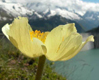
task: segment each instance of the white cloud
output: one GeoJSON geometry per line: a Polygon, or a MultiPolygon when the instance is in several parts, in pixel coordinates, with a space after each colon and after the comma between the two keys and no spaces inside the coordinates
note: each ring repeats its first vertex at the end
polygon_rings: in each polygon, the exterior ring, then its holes
{"type": "Polygon", "coordinates": [[[99,11],[99,3],[91,3],[85,2],[81,0],[9,0],[7,1],[16,2],[22,2],[20,3],[25,2],[31,3],[34,2],[39,2],[43,4],[39,6],[37,6],[33,5],[32,8],[38,10],[39,11],[43,11],[48,8],[48,5],[51,9],[55,9],[56,7],[57,6],[62,8],[66,8],[71,11],[74,11],[82,15],[87,11],[89,10],[90,11],[99,11]]]}

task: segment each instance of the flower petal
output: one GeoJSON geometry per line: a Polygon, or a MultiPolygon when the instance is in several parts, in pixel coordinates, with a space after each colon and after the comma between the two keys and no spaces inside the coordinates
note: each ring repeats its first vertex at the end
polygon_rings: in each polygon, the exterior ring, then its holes
{"type": "Polygon", "coordinates": [[[47,54],[45,54],[50,56],[57,55],[52,53],[56,53],[62,41],[66,38],[72,33],[75,32],[76,34],[77,31],[75,27],[74,23],[72,24],[60,25],[52,30],[47,36],[45,41],[45,45],[47,49],[47,54]]]}
{"type": "Polygon", "coordinates": [[[77,49],[72,52],[74,53],[69,56],[68,57],[68,58],[65,57],[61,59],[61,61],[68,60],[75,56],[78,52],[79,54],[79,51],[83,48],[86,43],[90,41],[94,42],[94,40],[93,35],[92,35],[88,37],[85,42],[82,42],[82,43],[77,49]]]}
{"type": "Polygon", "coordinates": [[[74,52],[77,48],[78,50],[78,48],[82,43],[82,36],[80,34],[76,33],[73,33],[65,39],[60,45],[59,48],[56,53],[53,53],[53,55],[47,54],[48,59],[52,60],[53,61],[60,61],[65,58],[66,61],[68,58],[68,56],[72,55],[74,53],[73,50],[74,52]]]}
{"type": "Polygon", "coordinates": [[[73,32],[77,33],[76,26],[75,28],[75,23],[68,23],[70,24],[62,25],[60,26],[63,27],[62,34],[63,37],[66,38],[70,35],[72,34],[70,33],[75,33],[73,32]]]}
{"type": "Polygon", "coordinates": [[[32,31],[32,30],[29,24],[28,23],[28,19],[24,17],[22,19],[20,16],[18,20],[18,18],[14,19],[13,23],[9,25],[7,23],[2,29],[2,31],[5,35],[12,43],[12,44],[18,48],[21,52],[30,57],[35,57],[40,56],[44,53],[43,52],[41,45],[43,45],[43,44],[39,39],[35,38],[33,38],[33,42],[30,38],[30,36],[29,32],[32,31]]]}
{"type": "Polygon", "coordinates": [[[6,23],[5,27],[2,28],[2,30],[5,36],[9,39],[9,36],[8,36],[10,28],[8,23],[7,25],[6,23]]]}

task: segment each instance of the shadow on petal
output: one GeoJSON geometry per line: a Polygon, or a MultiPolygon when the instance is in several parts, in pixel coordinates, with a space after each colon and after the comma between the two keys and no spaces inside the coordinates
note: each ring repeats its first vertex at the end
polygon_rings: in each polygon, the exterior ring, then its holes
{"type": "Polygon", "coordinates": [[[13,37],[9,36],[9,39],[13,45],[17,48],[18,48],[18,45],[16,41],[13,37]]]}

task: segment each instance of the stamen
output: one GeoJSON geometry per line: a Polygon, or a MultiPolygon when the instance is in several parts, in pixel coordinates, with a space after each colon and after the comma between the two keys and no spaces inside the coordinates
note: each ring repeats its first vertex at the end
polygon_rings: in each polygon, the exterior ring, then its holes
{"type": "Polygon", "coordinates": [[[37,30],[30,32],[30,37],[32,41],[33,39],[33,37],[38,38],[40,40],[44,43],[46,38],[46,37],[45,33],[40,31],[39,29],[39,31],[37,30]]]}

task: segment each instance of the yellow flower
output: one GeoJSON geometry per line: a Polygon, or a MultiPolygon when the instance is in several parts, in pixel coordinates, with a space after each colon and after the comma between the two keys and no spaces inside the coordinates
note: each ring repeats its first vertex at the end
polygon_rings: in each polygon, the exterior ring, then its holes
{"type": "Polygon", "coordinates": [[[48,59],[52,61],[62,61],[70,59],[76,55],[82,48],[86,43],[90,41],[94,41],[93,37],[92,35],[88,37],[86,41],[84,42],[82,42],[82,36],[78,33],[77,32],[76,27],[75,29],[75,24],[73,23],[64,25],[60,25],[52,30],[51,32],[42,32],[35,30],[37,31],[33,31],[28,23],[28,19],[24,17],[20,17],[15,19],[14,19],[13,23],[9,25],[10,24],[6,24],[2,29],[2,31],[5,35],[12,43],[15,47],[19,49],[21,52],[29,57],[37,57],[43,55],[45,55],[47,58],[48,59]]]}

